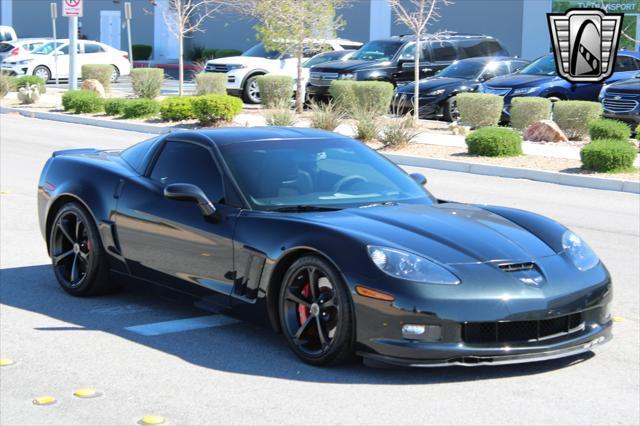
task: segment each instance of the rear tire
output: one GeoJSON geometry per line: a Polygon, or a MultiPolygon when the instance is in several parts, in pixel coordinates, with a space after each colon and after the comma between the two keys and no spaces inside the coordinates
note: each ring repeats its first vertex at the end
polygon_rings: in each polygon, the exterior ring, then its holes
{"type": "Polygon", "coordinates": [[[111,83],[116,83],[120,76],[120,73],[118,68],[114,65],[112,65],[113,67],[113,69],[111,77],[111,83]]]}
{"type": "Polygon", "coordinates": [[[248,104],[260,104],[261,100],[259,92],[259,89],[257,81],[258,75],[248,78],[244,87],[242,97],[243,101],[248,104]]]}
{"type": "Polygon", "coordinates": [[[72,202],[62,206],[54,218],[49,238],[50,255],[55,276],[61,287],[71,295],[81,297],[108,293],[115,289],[109,281],[108,264],[103,246],[96,226],[90,214],[78,203],[72,202]]]}
{"type": "Polygon", "coordinates": [[[322,258],[313,255],[303,257],[294,262],[285,274],[279,297],[279,313],[281,328],[289,346],[298,357],[308,364],[319,366],[341,364],[353,358],[355,335],[355,322],[351,298],[347,286],[334,266],[322,258]]]}

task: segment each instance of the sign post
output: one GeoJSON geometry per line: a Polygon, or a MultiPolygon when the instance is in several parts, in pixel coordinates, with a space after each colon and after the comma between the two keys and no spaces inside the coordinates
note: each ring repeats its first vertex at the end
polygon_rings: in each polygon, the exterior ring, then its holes
{"type": "Polygon", "coordinates": [[[69,19],[69,76],[69,88],[73,90],[77,89],[77,81],[78,77],[77,72],[78,31],[78,18],[82,17],[83,9],[83,0],[63,0],[63,16],[67,16],[69,19]]]}
{"type": "Polygon", "coordinates": [[[124,9],[127,29],[128,37],[128,44],[129,60],[133,69],[133,61],[132,46],[131,27],[132,11],[131,6],[131,2],[124,2],[124,9]]]}
{"type": "Polygon", "coordinates": [[[57,13],[57,3],[53,2],[50,5],[50,10],[52,22],[53,37],[54,49],[54,64],[55,79],[56,89],[59,85],[58,68],[58,64],[57,51],[55,51],[57,47],[57,31],[56,27],[57,13]]]}

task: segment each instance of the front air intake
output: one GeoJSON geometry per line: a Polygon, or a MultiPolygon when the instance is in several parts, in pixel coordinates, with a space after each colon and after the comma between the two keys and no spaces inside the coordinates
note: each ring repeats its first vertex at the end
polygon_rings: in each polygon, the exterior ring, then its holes
{"type": "Polygon", "coordinates": [[[507,263],[499,264],[498,267],[502,270],[506,272],[512,272],[528,270],[534,269],[535,265],[535,263],[531,262],[523,262],[519,263],[507,263]]]}

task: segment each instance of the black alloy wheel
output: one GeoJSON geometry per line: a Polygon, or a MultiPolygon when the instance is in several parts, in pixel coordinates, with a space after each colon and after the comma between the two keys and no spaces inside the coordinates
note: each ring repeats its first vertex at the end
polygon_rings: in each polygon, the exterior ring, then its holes
{"type": "Polygon", "coordinates": [[[98,231],[89,214],[80,206],[74,203],[70,203],[63,206],[58,212],[54,220],[50,234],[50,254],[56,278],[64,290],[73,295],[80,296],[96,294],[106,292],[109,288],[105,256],[98,235],[98,231]]]}
{"type": "Polygon", "coordinates": [[[460,115],[455,96],[453,96],[446,100],[443,107],[443,111],[444,119],[449,122],[459,121],[460,115]]]}
{"type": "Polygon", "coordinates": [[[286,273],[280,295],[280,316],[282,329],[292,350],[305,362],[316,365],[338,364],[348,359],[353,353],[354,330],[353,312],[349,295],[341,277],[334,267],[323,259],[315,256],[306,256],[295,262],[286,273]]]}

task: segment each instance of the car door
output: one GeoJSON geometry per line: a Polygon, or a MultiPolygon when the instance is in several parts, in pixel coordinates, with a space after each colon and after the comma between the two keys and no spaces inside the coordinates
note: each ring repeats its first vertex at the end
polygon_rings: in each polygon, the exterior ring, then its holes
{"type": "Polygon", "coordinates": [[[84,46],[82,52],[79,56],[79,61],[81,65],[90,64],[110,64],[108,56],[104,48],[100,45],[96,43],[88,41],[80,43],[84,46]]]}
{"type": "MultiPolygon", "coordinates": [[[[398,58],[398,71],[394,76],[396,82],[401,84],[415,81],[415,43],[410,43],[404,47],[398,58]]],[[[419,68],[420,78],[425,78],[433,75],[437,71],[433,66],[430,60],[428,44],[426,42],[422,42],[420,48],[420,53],[419,58],[420,64],[419,68]]]]}
{"type": "Polygon", "coordinates": [[[226,204],[223,178],[208,140],[193,139],[186,140],[167,137],[163,142],[151,166],[144,176],[138,176],[124,182],[119,195],[116,218],[117,237],[131,274],[185,291],[197,290],[197,286],[189,289],[189,283],[227,295],[231,293],[234,281],[233,266],[233,232],[240,209],[226,204]],[[195,202],[165,198],[163,189],[171,183],[186,183],[199,186],[216,208],[215,215],[205,216],[195,202]]]}
{"type": "MultiPolygon", "coordinates": [[[[47,55],[47,61],[51,63],[46,64],[51,70],[52,79],[56,77],[56,69],[58,78],[67,78],[69,73],[69,44],[65,43],[63,46],[59,47],[57,51],[53,52],[51,55],[47,55]]],[[[80,49],[79,43],[76,50],[79,55],[80,49]]],[[[80,68],[78,65],[78,71],[80,68]]]]}

